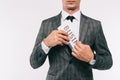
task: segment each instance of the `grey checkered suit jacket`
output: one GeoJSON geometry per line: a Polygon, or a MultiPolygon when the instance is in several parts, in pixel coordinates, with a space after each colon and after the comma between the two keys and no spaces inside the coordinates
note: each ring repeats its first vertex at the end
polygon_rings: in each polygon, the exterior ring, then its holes
{"type": "Polygon", "coordinates": [[[81,41],[85,44],[86,44],[90,45],[91,49],[96,52],[96,62],[92,67],[90,64],[77,59],[71,55],[71,51],[67,45],[61,46],[59,46],[59,45],[52,48],[50,50],[48,54],[45,54],[41,47],[41,41],[48,36],[51,32],[52,31],[57,29],[57,27],[59,27],[61,23],[61,12],[60,14],[51,18],[47,19],[42,22],[40,30],[38,34],[34,48],[32,53],[30,57],[30,62],[31,66],[35,69],[41,66],[44,62],[45,62],[47,55],[49,59],[50,67],[48,72],[47,79],[45,80],[93,80],[92,68],[101,70],[105,70],[111,68],[112,64],[112,59],[111,54],[108,48],[103,32],[101,25],[102,24],[98,21],[88,17],[82,14],[81,17],[80,29],[79,34],[80,34],[79,39],[81,41]]]}

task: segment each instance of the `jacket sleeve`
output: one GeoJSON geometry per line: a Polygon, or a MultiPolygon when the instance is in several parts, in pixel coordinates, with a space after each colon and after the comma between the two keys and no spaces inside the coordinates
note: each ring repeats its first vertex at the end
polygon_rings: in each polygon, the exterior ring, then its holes
{"type": "Polygon", "coordinates": [[[96,62],[93,66],[93,68],[101,70],[105,70],[111,68],[111,67],[113,63],[112,57],[108,47],[107,44],[105,37],[103,32],[102,27],[100,22],[98,22],[97,27],[97,32],[94,46],[94,49],[96,53],[95,55],[96,59],[96,62]]]}
{"type": "Polygon", "coordinates": [[[30,57],[30,63],[33,69],[34,68],[35,69],[39,67],[45,62],[47,55],[48,54],[44,54],[46,53],[42,50],[41,43],[44,38],[45,38],[45,34],[44,31],[45,33],[44,28],[44,22],[42,22],[39,32],[37,36],[37,37],[34,48],[33,47],[33,51],[30,57]]]}

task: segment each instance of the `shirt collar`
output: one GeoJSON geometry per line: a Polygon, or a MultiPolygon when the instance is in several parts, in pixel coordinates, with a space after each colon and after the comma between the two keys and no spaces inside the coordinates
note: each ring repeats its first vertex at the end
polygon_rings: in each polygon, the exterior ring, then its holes
{"type": "Polygon", "coordinates": [[[81,14],[80,10],[71,15],[72,14],[67,13],[66,11],[62,10],[62,19],[63,21],[66,20],[67,15],[68,16],[74,16],[77,21],[80,21],[81,14]]]}

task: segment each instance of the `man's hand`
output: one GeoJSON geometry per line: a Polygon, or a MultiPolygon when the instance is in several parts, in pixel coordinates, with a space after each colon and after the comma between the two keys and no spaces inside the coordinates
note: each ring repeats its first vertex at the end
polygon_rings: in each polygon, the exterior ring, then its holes
{"type": "Polygon", "coordinates": [[[68,45],[69,42],[68,33],[62,30],[55,30],[51,32],[47,37],[47,38],[44,39],[44,44],[45,42],[46,46],[51,47],[53,47],[57,45],[65,45],[63,44],[68,45]]]}
{"type": "Polygon", "coordinates": [[[88,62],[94,58],[94,55],[89,45],[82,44],[79,40],[78,43],[77,41],[73,49],[72,50],[72,55],[78,59],[83,61],[88,62]]]}

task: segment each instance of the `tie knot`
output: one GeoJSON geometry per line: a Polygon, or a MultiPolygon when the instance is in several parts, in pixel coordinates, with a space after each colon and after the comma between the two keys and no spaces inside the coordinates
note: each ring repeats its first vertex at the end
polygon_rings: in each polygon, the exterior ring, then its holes
{"type": "Polygon", "coordinates": [[[72,20],[76,18],[73,16],[69,16],[67,17],[66,18],[66,19],[71,21],[72,22],[74,21],[72,20]]]}

